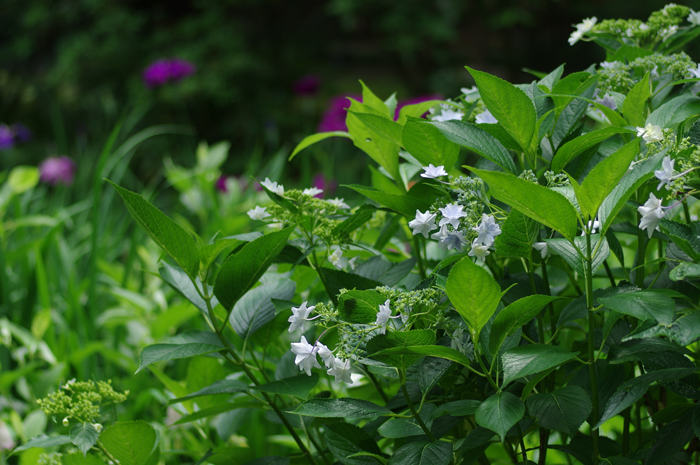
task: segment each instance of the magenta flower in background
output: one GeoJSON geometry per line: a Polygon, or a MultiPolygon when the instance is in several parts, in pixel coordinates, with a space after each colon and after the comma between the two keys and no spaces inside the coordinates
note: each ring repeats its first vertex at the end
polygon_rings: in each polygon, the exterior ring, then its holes
{"type": "Polygon", "coordinates": [[[178,81],[193,74],[196,70],[195,66],[191,63],[181,58],[175,58],[171,59],[161,59],[154,62],[145,69],[143,73],[143,80],[146,87],[151,88],[159,87],[171,81],[178,81]]]}
{"type": "Polygon", "coordinates": [[[215,185],[217,191],[221,192],[222,193],[227,193],[228,189],[226,185],[226,182],[228,178],[228,176],[222,174],[217,181],[215,185]]]}
{"type": "Polygon", "coordinates": [[[348,96],[335,96],[330,99],[330,103],[318,127],[318,132],[347,131],[345,120],[347,114],[346,109],[350,107],[350,102],[347,98],[352,98],[358,101],[362,99],[360,95],[350,95],[348,96]]]}
{"type": "MultiPolygon", "coordinates": [[[[426,101],[435,100],[443,100],[443,97],[439,94],[432,94],[434,95],[419,96],[399,101],[396,106],[394,120],[398,120],[400,111],[404,106],[411,105],[419,103],[426,101]]],[[[420,116],[424,118],[427,112],[420,116]]]]}
{"type": "Polygon", "coordinates": [[[304,97],[310,97],[316,95],[317,92],[320,86],[320,77],[316,75],[311,74],[304,76],[294,83],[293,88],[294,93],[299,96],[304,97]]]}
{"type": "Polygon", "coordinates": [[[32,133],[27,127],[20,123],[14,123],[10,128],[14,136],[14,141],[20,143],[29,141],[32,137],[32,133]]]}
{"type": "Polygon", "coordinates": [[[14,145],[15,139],[12,131],[10,127],[4,124],[0,124],[0,150],[4,150],[12,148],[14,145]]]}
{"type": "Polygon", "coordinates": [[[337,182],[333,179],[329,179],[325,177],[322,173],[317,173],[314,177],[312,183],[312,187],[323,190],[323,192],[314,196],[317,198],[323,198],[325,193],[331,194],[337,187],[337,182]]]}
{"type": "Polygon", "coordinates": [[[54,185],[59,184],[69,185],[73,183],[76,165],[73,160],[66,156],[62,156],[58,157],[51,157],[42,162],[39,168],[41,181],[54,185]]]}

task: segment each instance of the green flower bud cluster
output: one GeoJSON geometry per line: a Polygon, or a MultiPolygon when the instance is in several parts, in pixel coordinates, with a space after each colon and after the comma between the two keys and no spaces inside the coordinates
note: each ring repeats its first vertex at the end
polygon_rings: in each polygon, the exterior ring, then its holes
{"type": "Polygon", "coordinates": [[[535,183],[537,183],[537,177],[535,173],[531,170],[524,170],[523,172],[518,175],[518,178],[535,183]]]}
{"type": "Polygon", "coordinates": [[[79,382],[72,380],[62,386],[61,390],[49,394],[46,398],[37,400],[40,407],[47,415],[62,417],[65,426],[72,419],[81,423],[93,422],[100,417],[100,406],[115,403],[120,403],[126,400],[129,391],[122,393],[114,391],[111,385],[111,379],[107,382],[101,381],[96,382],[91,381],[79,382]]]}
{"type": "Polygon", "coordinates": [[[695,69],[696,65],[686,53],[682,52],[670,55],[655,54],[644,57],[640,57],[628,64],[616,62],[605,68],[598,69],[597,73],[599,77],[598,88],[602,94],[608,91],[627,93],[648,71],[659,75],[670,74],[677,78],[691,77],[689,69],[695,69]]]}
{"type": "MultiPolygon", "coordinates": [[[[678,158],[673,157],[676,161],[675,170],[681,173],[700,167],[700,147],[694,145],[690,142],[690,138],[685,138],[679,143],[678,158]]],[[[697,176],[698,171],[696,170],[677,177],[670,182],[668,188],[671,192],[668,198],[671,199],[686,189],[685,186],[692,178],[697,176]]]]}
{"type": "Polygon", "coordinates": [[[50,453],[44,453],[39,456],[37,463],[37,465],[63,465],[62,458],[63,454],[56,452],[50,453]]]}
{"type": "Polygon", "coordinates": [[[419,309],[429,311],[438,305],[445,296],[443,292],[435,288],[431,288],[409,291],[404,291],[400,289],[392,288],[386,286],[382,286],[375,289],[386,298],[390,299],[392,303],[391,306],[395,313],[399,312],[403,314],[410,315],[414,309],[419,309]]]}
{"type": "Polygon", "coordinates": [[[570,181],[568,177],[565,173],[560,173],[556,174],[552,171],[545,171],[544,176],[547,181],[547,188],[556,187],[566,187],[571,185],[570,181]]]}
{"type": "Polygon", "coordinates": [[[674,34],[678,27],[689,15],[690,9],[685,6],[670,4],[660,10],[653,12],[649,17],[646,23],[635,19],[624,19],[604,20],[593,27],[591,33],[608,34],[614,36],[619,41],[623,43],[647,48],[667,39],[674,34]]]}
{"type": "Polygon", "coordinates": [[[487,109],[482,99],[480,97],[476,102],[476,104],[466,120],[467,121],[473,123],[475,123],[477,114],[478,115],[484,113],[487,109]]]}

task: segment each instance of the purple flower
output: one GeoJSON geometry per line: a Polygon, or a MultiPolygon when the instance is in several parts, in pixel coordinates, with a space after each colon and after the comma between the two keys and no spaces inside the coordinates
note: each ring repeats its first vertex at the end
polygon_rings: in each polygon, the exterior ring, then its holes
{"type": "MultiPolygon", "coordinates": [[[[312,186],[315,188],[320,189],[329,194],[333,192],[337,187],[337,182],[332,179],[327,179],[323,174],[319,173],[314,176],[312,183],[312,186]]],[[[323,198],[323,193],[319,193],[321,194],[315,195],[316,198],[323,198]]]]}
{"type": "Polygon", "coordinates": [[[319,132],[348,131],[345,120],[347,114],[346,109],[350,107],[350,102],[346,99],[352,98],[358,101],[362,99],[360,95],[351,95],[347,96],[335,96],[330,99],[330,104],[317,128],[319,132]]]}
{"type": "Polygon", "coordinates": [[[178,81],[193,74],[196,70],[195,66],[191,63],[183,59],[177,58],[171,59],[161,59],[156,61],[147,67],[143,73],[143,80],[146,87],[153,88],[161,86],[170,81],[178,81]]]}
{"type": "Polygon", "coordinates": [[[68,157],[64,156],[59,157],[51,157],[42,162],[39,168],[41,181],[54,185],[61,183],[62,184],[69,185],[73,183],[76,165],[74,161],[68,157]]]}
{"type": "Polygon", "coordinates": [[[12,148],[14,145],[15,139],[12,130],[8,126],[4,124],[0,124],[0,150],[4,150],[12,148]]]}
{"type": "Polygon", "coordinates": [[[218,192],[227,193],[228,189],[226,183],[228,176],[222,174],[217,181],[215,186],[218,192]]]}
{"type": "MultiPolygon", "coordinates": [[[[404,100],[399,101],[396,106],[394,120],[398,120],[400,111],[404,106],[416,104],[427,101],[434,100],[443,100],[442,95],[438,94],[419,96],[404,100]]],[[[420,117],[425,117],[427,110],[422,116],[420,117]]]]}
{"type": "Polygon", "coordinates": [[[310,97],[315,96],[320,86],[320,77],[316,75],[311,74],[304,76],[294,83],[293,88],[294,93],[299,96],[304,97],[310,97]]]}
{"type": "Polygon", "coordinates": [[[10,126],[13,133],[15,142],[19,142],[20,143],[29,141],[32,137],[32,133],[27,127],[20,123],[16,123],[10,126]]]}

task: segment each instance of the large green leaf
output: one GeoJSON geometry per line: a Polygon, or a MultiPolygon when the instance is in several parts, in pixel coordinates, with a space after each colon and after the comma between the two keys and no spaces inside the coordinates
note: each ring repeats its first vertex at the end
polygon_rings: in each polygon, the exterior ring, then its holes
{"type": "Polygon", "coordinates": [[[225,309],[230,312],[238,300],[250,289],[255,285],[275,259],[283,250],[289,237],[296,227],[291,226],[279,231],[267,234],[244,245],[240,251],[228,257],[224,262],[216,278],[214,289],[214,294],[225,309]]]}
{"type": "Polygon", "coordinates": [[[120,465],[142,465],[146,464],[151,455],[156,444],[156,432],[152,426],[143,421],[131,421],[127,422],[118,422],[107,428],[100,434],[100,441],[109,454],[115,459],[119,461],[120,465]]]}
{"type": "Polygon", "coordinates": [[[435,331],[428,329],[421,330],[401,331],[396,331],[378,335],[369,340],[366,347],[370,357],[395,367],[403,371],[405,370],[421,357],[421,355],[415,355],[410,352],[401,351],[397,354],[390,353],[387,355],[385,351],[393,348],[404,349],[413,346],[427,346],[435,343],[435,331]]]}
{"type": "Polygon", "coordinates": [[[89,422],[85,423],[80,423],[76,424],[71,428],[70,433],[71,442],[83,453],[84,457],[90,449],[95,445],[98,439],[99,435],[98,431],[95,428],[92,423],[89,422]]]}
{"type": "Polygon", "coordinates": [[[519,144],[523,152],[529,152],[531,141],[534,135],[537,116],[535,108],[532,102],[527,96],[525,92],[510,83],[490,74],[466,67],[474,79],[480,92],[481,97],[488,109],[498,121],[519,144]]]}
{"type": "Polygon", "coordinates": [[[513,159],[504,146],[493,136],[486,131],[472,124],[454,120],[442,122],[431,122],[448,140],[459,145],[467,148],[498,165],[507,171],[515,174],[516,168],[513,159]]]}
{"type": "Polygon", "coordinates": [[[576,235],[578,214],[573,206],[566,197],[552,190],[538,184],[527,181],[510,174],[469,168],[488,184],[494,197],[520,211],[527,216],[561,233],[564,237],[572,238],[576,235]]]}
{"type": "Polygon", "coordinates": [[[492,354],[496,354],[506,337],[514,333],[516,329],[526,324],[533,318],[549,303],[562,298],[543,295],[531,295],[520,299],[514,302],[502,310],[495,318],[492,324],[489,339],[489,349],[492,354]]]}
{"type": "Polygon", "coordinates": [[[638,127],[645,125],[646,115],[646,101],[651,97],[650,78],[650,74],[648,71],[643,78],[629,91],[623,103],[622,113],[630,125],[638,127]]]}
{"type": "Polygon", "coordinates": [[[503,370],[504,379],[503,386],[505,386],[515,379],[537,373],[563,364],[577,356],[579,352],[570,352],[562,347],[542,344],[530,344],[516,347],[504,352],[502,356],[503,370]]]}
{"type": "Polygon", "coordinates": [[[496,237],[495,242],[496,251],[499,256],[521,258],[529,259],[532,251],[532,245],[537,241],[540,227],[538,223],[517,210],[512,210],[503,225],[501,230],[501,234],[496,237]]]}
{"type": "Polygon", "coordinates": [[[478,341],[478,336],[482,328],[489,320],[495,311],[501,298],[500,288],[495,280],[488,272],[471,261],[470,257],[466,257],[457,262],[451,269],[448,276],[446,286],[446,292],[452,304],[468,325],[475,341],[478,341]]]}
{"type": "Polygon", "coordinates": [[[357,118],[369,129],[376,134],[377,134],[398,145],[402,145],[402,126],[396,122],[384,116],[380,116],[375,114],[350,111],[357,118]]]}
{"type": "Polygon", "coordinates": [[[379,292],[371,290],[352,290],[339,295],[337,310],[341,320],[349,323],[360,324],[370,324],[375,322],[379,308],[386,300],[379,292]]]}
{"type": "Polygon", "coordinates": [[[448,465],[452,459],[452,444],[448,442],[440,441],[433,443],[423,441],[418,442],[410,442],[396,450],[388,462],[388,465],[448,465]]]}
{"type": "Polygon", "coordinates": [[[10,456],[23,451],[33,448],[46,448],[58,446],[70,443],[72,439],[67,435],[49,437],[45,435],[41,435],[31,439],[24,444],[15,448],[9,455],[10,456]]]}
{"type": "Polygon", "coordinates": [[[290,161],[297,154],[304,149],[318,142],[327,138],[334,137],[342,137],[351,138],[350,134],[346,132],[340,131],[333,131],[331,132],[326,132],[313,134],[306,137],[297,145],[288,159],[290,161]]]}
{"type": "Polygon", "coordinates": [[[222,394],[240,393],[245,392],[249,388],[246,384],[240,381],[232,379],[226,379],[217,381],[210,385],[195,392],[182,397],[175,398],[168,401],[168,405],[187,401],[198,397],[222,394]]]}
{"type": "Polygon", "coordinates": [[[148,346],[141,352],[140,359],[140,364],[136,374],[153,363],[172,360],[193,357],[191,356],[204,355],[223,350],[223,347],[211,344],[201,343],[187,343],[183,344],[157,344],[148,346]]]}
{"type": "Polygon", "coordinates": [[[282,394],[304,398],[306,398],[311,390],[315,387],[319,380],[319,376],[317,373],[313,373],[310,377],[304,374],[275,381],[258,386],[251,387],[251,389],[262,392],[277,394],[282,394]]]}
{"type": "Polygon", "coordinates": [[[275,318],[275,308],[272,299],[289,300],[295,295],[296,283],[290,279],[282,278],[274,281],[268,282],[245,293],[235,304],[229,318],[232,327],[238,336],[244,339],[251,335],[275,318]]]}
{"type": "Polygon", "coordinates": [[[693,231],[689,225],[666,219],[663,219],[660,224],[660,228],[663,233],[667,234],[676,245],[695,262],[700,262],[700,239],[693,231]]]}
{"type": "Polygon", "coordinates": [[[668,459],[680,451],[690,442],[694,435],[692,423],[692,412],[688,412],[678,419],[662,427],[655,436],[655,440],[645,462],[645,465],[655,465],[672,462],[668,459]]]}
{"type": "Polygon", "coordinates": [[[324,425],[325,438],[328,448],[339,462],[345,465],[376,465],[381,463],[371,455],[381,456],[381,451],[373,438],[366,431],[359,427],[345,422],[333,423],[324,425]],[[365,456],[358,454],[372,454],[365,456]]]}
{"type": "Polygon", "coordinates": [[[377,210],[375,206],[366,204],[361,206],[349,217],[341,223],[336,226],[333,230],[334,233],[343,234],[349,234],[365,224],[369,221],[377,210]]]}
{"type": "Polygon", "coordinates": [[[433,201],[428,197],[420,197],[410,193],[399,195],[385,192],[372,188],[359,185],[345,185],[342,187],[348,187],[376,202],[409,218],[414,218],[416,210],[427,211],[430,207],[433,201]]]}
{"type": "Polygon", "coordinates": [[[320,268],[318,271],[328,294],[334,304],[338,305],[337,297],[341,289],[355,289],[360,290],[373,289],[383,284],[356,274],[329,268],[320,268]]]}
{"type": "Polygon", "coordinates": [[[627,201],[642,184],[654,176],[653,172],[660,168],[665,152],[662,152],[635,165],[633,169],[621,179],[617,187],[608,195],[599,208],[598,216],[601,227],[600,233],[604,234],[613,222],[617,214],[623,207],[627,201]]]}
{"type": "Polygon", "coordinates": [[[341,418],[352,419],[371,418],[391,414],[391,410],[368,401],[359,399],[347,398],[336,399],[318,398],[313,398],[302,403],[289,413],[297,414],[307,416],[329,418],[341,418]]]}
{"type": "Polygon", "coordinates": [[[636,138],[629,143],[623,146],[612,154],[596,165],[585,178],[582,184],[578,187],[575,180],[572,180],[578,202],[583,214],[584,219],[592,219],[596,217],[598,209],[604,200],[619,183],[620,180],[628,173],[628,169],[631,163],[639,153],[639,139],[636,138]]]}
{"type": "Polygon", "coordinates": [[[663,325],[671,325],[675,309],[675,303],[672,298],[651,290],[641,290],[636,292],[620,294],[612,296],[599,298],[598,301],[607,307],[617,312],[633,316],[642,320],[654,320],[663,325]]]}
{"type": "Polygon", "coordinates": [[[700,114],[700,98],[693,96],[683,95],[670,100],[660,106],[650,114],[646,121],[647,124],[657,125],[662,128],[671,128],[691,117],[700,114]]]}
{"type": "Polygon", "coordinates": [[[431,108],[436,107],[445,101],[439,100],[430,100],[428,101],[420,102],[416,104],[406,105],[399,110],[399,114],[398,123],[402,125],[406,123],[408,117],[420,118],[431,108]]]}
{"type": "Polygon", "coordinates": [[[521,419],[525,412],[525,405],[520,398],[508,392],[501,391],[497,394],[493,395],[485,400],[476,411],[475,418],[477,424],[498,434],[503,442],[507,431],[512,427],[521,419]]]}
{"type": "MultiPolygon", "coordinates": [[[[587,268],[586,260],[577,251],[577,247],[585,257],[587,245],[585,236],[577,236],[574,239],[575,248],[567,239],[548,239],[545,241],[552,251],[561,256],[568,265],[581,275],[585,275],[587,268]]],[[[610,250],[607,239],[608,238],[602,237],[603,242],[598,248],[598,243],[601,239],[600,234],[591,235],[591,246],[592,252],[596,251],[592,261],[592,273],[596,270],[610,254],[610,250]]]]}
{"type": "MultiPolygon", "coordinates": [[[[181,268],[169,265],[166,261],[162,261],[159,270],[159,274],[164,281],[194,305],[204,316],[208,317],[206,303],[197,290],[190,277],[181,268]]],[[[216,306],[218,301],[214,296],[211,302],[212,308],[216,306]]],[[[195,278],[196,285],[201,285],[199,278],[195,278]]]]}
{"type": "Polygon", "coordinates": [[[378,110],[366,102],[358,102],[353,99],[349,99],[351,103],[346,119],[346,124],[351,135],[354,145],[369,155],[373,160],[386,169],[393,179],[396,181],[400,179],[398,168],[399,164],[399,145],[376,132],[361,121],[355,113],[361,113],[374,114],[381,117],[389,117],[388,114],[378,110]]]}
{"type": "Polygon", "coordinates": [[[108,181],[112,184],[122,198],[133,219],[140,225],[156,244],[169,254],[188,275],[193,279],[198,275],[200,262],[195,240],[191,235],[157,208],[144,199],[141,195],[134,193],[108,181]]]}
{"type": "Polygon", "coordinates": [[[592,409],[592,403],[585,390],[577,386],[566,386],[551,392],[536,394],[528,397],[526,402],[530,414],[535,417],[540,425],[545,428],[560,431],[570,436],[574,436],[579,428],[588,417],[592,409]]]}
{"type": "Polygon", "coordinates": [[[463,354],[457,350],[442,346],[436,345],[414,345],[416,346],[395,347],[387,348],[372,354],[372,357],[378,356],[401,355],[410,355],[436,357],[452,361],[466,366],[470,366],[470,360],[463,354]]]}
{"type": "MultiPolygon", "coordinates": [[[[95,455],[91,455],[85,456],[77,452],[73,453],[65,454],[61,457],[62,462],[60,463],[63,465],[105,465],[105,462],[99,457],[95,455]]],[[[156,461],[152,463],[155,465],[156,461]]],[[[151,463],[147,464],[151,465],[151,463]]]]}
{"type": "Polygon", "coordinates": [[[409,119],[403,127],[402,136],[403,146],[424,166],[431,164],[436,166],[443,165],[448,171],[455,165],[459,152],[459,146],[442,135],[439,129],[425,120],[419,120],[409,119]]]}

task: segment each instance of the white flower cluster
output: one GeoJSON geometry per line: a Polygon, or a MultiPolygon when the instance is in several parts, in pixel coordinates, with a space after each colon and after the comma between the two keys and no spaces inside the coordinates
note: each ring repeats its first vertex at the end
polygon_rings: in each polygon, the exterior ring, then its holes
{"type": "Polygon", "coordinates": [[[468,255],[476,257],[478,262],[482,263],[485,261],[485,257],[490,254],[489,249],[494,242],[496,237],[502,232],[493,215],[482,214],[482,219],[479,225],[472,229],[478,233],[478,235],[471,244],[471,249],[468,255]]]}
{"type": "MultiPolygon", "coordinates": [[[[464,113],[460,111],[454,109],[451,105],[447,104],[441,104],[440,107],[441,111],[439,115],[434,115],[431,117],[431,121],[441,122],[455,120],[460,120],[464,117],[464,113]]],[[[431,113],[435,110],[431,109],[431,113]]]]}
{"type": "Polygon", "coordinates": [[[662,200],[655,197],[653,193],[651,193],[649,198],[643,206],[638,207],[638,211],[642,216],[640,221],[639,228],[648,232],[649,239],[652,237],[654,230],[658,230],[658,226],[665,215],[664,208],[670,208],[662,206],[662,200]]]}
{"type": "Polygon", "coordinates": [[[592,29],[595,25],[597,21],[597,17],[585,18],[581,23],[573,26],[577,28],[571,35],[568,41],[570,45],[574,45],[577,42],[582,39],[584,35],[592,29]]]}
{"type": "Polygon", "coordinates": [[[328,347],[318,341],[313,345],[309,344],[304,335],[299,343],[291,343],[291,350],[296,355],[295,360],[296,365],[309,376],[311,376],[311,368],[322,368],[315,356],[319,355],[323,361],[329,375],[335,376],[335,383],[344,382],[348,384],[352,384],[351,373],[352,375],[352,365],[350,359],[344,360],[334,356],[328,347]]]}
{"type": "Polygon", "coordinates": [[[642,137],[646,143],[654,143],[662,141],[664,138],[663,132],[660,126],[649,123],[644,127],[636,127],[637,133],[637,137],[642,137]]]}
{"type": "Polygon", "coordinates": [[[338,249],[328,256],[328,259],[335,268],[339,270],[345,270],[349,266],[351,270],[355,269],[358,256],[353,257],[349,260],[343,257],[343,249],[338,249]]]}

